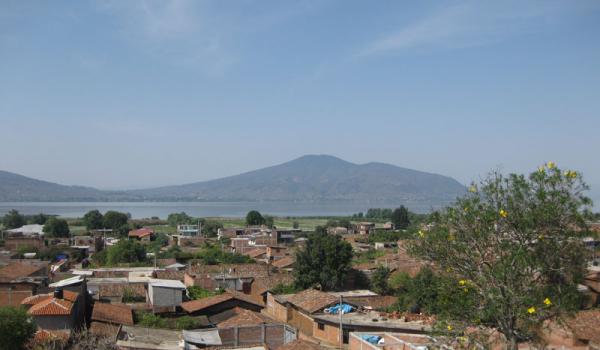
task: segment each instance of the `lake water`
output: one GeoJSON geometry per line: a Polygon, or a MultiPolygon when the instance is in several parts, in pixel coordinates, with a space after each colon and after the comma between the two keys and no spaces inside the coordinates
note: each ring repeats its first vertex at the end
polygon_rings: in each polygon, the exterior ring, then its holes
{"type": "MultiPolygon", "coordinates": [[[[147,218],[155,216],[165,220],[169,213],[184,212],[192,216],[203,217],[244,217],[249,210],[257,210],[264,214],[276,216],[337,216],[348,215],[360,212],[366,212],[367,208],[380,207],[392,208],[398,206],[393,204],[366,204],[345,202],[333,203],[305,203],[283,202],[25,202],[2,202],[0,206],[0,216],[12,209],[15,209],[24,214],[28,215],[40,213],[56,215],[72,218],[81,217],[90,210],[97,209],[103,213],[109,210],[113,210],[130,213],[133,218],[147,218]]],[[[430,207],[420,207],[408,206],[412,210],[418,212],[427,212],[430,207]]]]}

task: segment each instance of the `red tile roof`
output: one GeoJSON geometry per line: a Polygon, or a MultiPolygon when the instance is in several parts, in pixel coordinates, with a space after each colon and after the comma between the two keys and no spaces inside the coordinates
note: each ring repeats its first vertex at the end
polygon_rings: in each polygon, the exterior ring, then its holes
{"type": "Polygon", "coordinates": [[[52,298],[41,301],[32,306],[28,311],[29,314],[39,316],[53,316],[70,315],[73,307],[73,303],[67,300],[61,299],[57,299],[53,297],[52,298]]]}
{"type": "Polygon", "coordinates": [[[244,253],[244,255],[246,255],[252,258],[255,258],[261,255],[267,254],[266,253],[266,249],[264,248],[258,248],[254,249],[244,253]]]}
{"type": "Polygon", "coordinates": [[[268,323],[275,323],[276,321],[260,313],[248,310],[242,308],[236,307],[234,311],[236,315],[222,322],[217,325],[218,328],[228,328],[232,327],[241,326],[258,325],[268,323]]]}
{"type": "Polygon", "coordinates": [[[154,234],[154,232],[152,229],[148,228],[140,228],[142,229],[133,230],[129,231],[128,236],[131,237],[144,238],[142,237],[150,236],[154,234]]]}
{"type": "Polygon", "coordinates": [[[310,313],[314,313],[324,308],[337,302],[339,300],[334,296],[324,292],[313,289],[308,289],[301,292],[295,294],[288,298],[287,297],[287,302],[301,309],[310,313]]]}
{"type": "Polygon", "coordinates": [[[221,303],[234,299],[240,300],[245,302],[259,306],[264,307],[264,305],[248,296],[240,293],[235,293],[227,292],[222,294],[197,300],[185,302],[181,304],[182,309],[187,312],[190,313],[196,312],[221,303]]]}
{"type": "Polygon", "coordinates": [[[295,258],[290,256],[273,261],[272,265],[278,268],[288,268],[294,265],[295,261],[295,258]]]}
{"type": "Polygon", "coordinates": [[[255,290],[255,294],[262,294],[270,290],[278,285],[283,284],[287,285],[293,283],[294,279],[292,275],[287,273],[276,273],[269,276],[256,278],[254,279],[252,289],[255,290]]]}
{"type": "Polygon", "coordinates": [[[28,277],[41,270],[47,268],[47,264],[39,264],[19,262],[14,262],[0,268],[0,281],[10,281],[19,278],[28,277]]]}
{"type": "Polygon", "coordinates": [[[319,350],[328,349],[319,345],[305,340],[298,339],[283,345],[276,349],[279,350],[319,350]]]}
{"type": "Polygon", "coordinates": [[[33,295],[24,299],[21,301],[21,305],[34,305],[41,301],[46,300],[52,298],[52,294],[40,294],[36,295],[33,295]]]}
{"type": "Polygon", "coordinates": [[[115,324],[134,325],[132,309],[128,306],[123,304],[108,304],[104,303],[96,302],[93,307],[92,318],[93,321],[100,321],[115,324]]]}

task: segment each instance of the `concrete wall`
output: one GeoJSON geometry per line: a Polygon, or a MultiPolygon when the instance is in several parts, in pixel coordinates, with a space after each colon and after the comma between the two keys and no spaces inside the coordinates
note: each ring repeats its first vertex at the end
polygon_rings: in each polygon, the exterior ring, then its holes
{"type": "Polygon", "coordinates": [[[339,326],[329,325],[331,324],[322,323],[324,329],[322,330],[319,329],[319,322],[315,320],[313,324],[313,337],[314,337],[330,345],[339,345],[339,326]]]}
{"type": "Polygon", "coordinates": [[[160,287],[154,286],[150,286],[148,291],[150,300],[153,306],[158,307],[173,306],[177,306],[181,305],[182,301],[182,293],[183,293],[180,289],[160,287]]]}

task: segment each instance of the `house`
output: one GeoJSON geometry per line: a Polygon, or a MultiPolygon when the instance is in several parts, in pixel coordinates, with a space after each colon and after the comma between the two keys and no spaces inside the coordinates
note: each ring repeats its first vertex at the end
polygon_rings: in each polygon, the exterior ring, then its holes
{"type": "Polygon", "coordinates": [[[328,227],[327,230],[328,234],[340,235],[344,235],[348,234],[348,228],[344,227],[328,227]]]}
{"type": "Polygon", "coordinates": [[[134,323],[132,310],[129,306],[122,304],[108,304],[98,302],[94,304],[91,319],[90,331],[94,334],[105,336],[115,340],[121,325],[127,325],[132,326],[134,323]]]}
{"type": "Polygon", "coordinates": [[[249,296],[263,303],[267,303],[267,293],[272,289],[280,285],[290,285],[294,280],[292,274],[286,273],[276,273],[266,276],[259,276],[254,279],[251,285],[249,296]]]}
{"type": "Polygon", "coordinates": [[[83,326],[85,321],[86,307],[85,295],[84,294],[58,288],[52,293],[35,295],[24,299],[20,302],[27,310],[28,314],[32,316],[38,328],[48,330],[57,330],[66,331],[77,330],[83,326]]]}
{"type": "Polygon", "coordinates": [[[7,265],[0,268],[0,306],[19,306],[22,300],[33,295],[37,294],[39,290],[47,286],[48,282],[48,263],[36,261],[27,262],[17,261],[12,261],[7,265]]]}
{"type": "Polygon", "coordinates": [[[198,286],[210,290],[218,288],[248,292],[251,283],[254,278],[270,275],[269,267],[265,264],[222,264],[218,265],[193,265],[185,272],[184,279],[185,286],[198,286]]]}
{"type": "Polygon", "coordinates": [[[356,227],[356,231],[361,235],[368,235],[374,232],[375,228],[375,224],[371,222],[360,222],[355,225],[356,227]]]}
{"type": "Polygon", "coordinates": [[[420,350],[429,348],[434,343],[434,339],[426,335],[406,333],[378,332],[351,332],[349,335],[349,343],[348,350],[420,350]]]}
{"type": "Polygon", "coordinates": [[[177,225],[177,234],[181,236],[191,237],[196,236],[198,236],[200,232],[200,226],[198,225],[193,225],[185,224],[183,225],[177,225]]]}
{"type": "Polygon", "coordinates": [[[123,325],[121,328],[117,336],[116,344],[119,349],[124,350],[184,350],[185,348],[183,337],[183,333],[180,331],[132,326],[123,325]]]}
{"type": "Polygon", "coordinates": [[[395,224],[390,221],[387,222],[383,224],[383,229],[386,230],[395,230],[395,224]]]}
{"type": "Polygon", "coordinates": [[[265,305],[243,294],[239,293],[226,292],[222,294],[197,300],[185,302],[181,304],[181,308],[187,313],[193,315],[205,315],[209,316],[217,314],[230,309],[238,307],[257,312],[261,312],[265,305]]]}
{"type": "Polygon", "coordinates": [[[268,261],[272,261],[285,257],[290,253],[288,253],[288,249],[287,247],[279,246],[267,246],[266,249],[266,258],[268,261]]]}
{"type": "Polygon", "coordinates": [[[271,265],[281,270],[285,270],[288,271],[292,270],[293,266],[295,263],[295,258],[292,256],[287,256],[280,259],[276,260],[271,263],[271,265]]]}
{"type": "Polygon", "coordinates": [[[10,235],[33,236],[43,236],[44,234],[44,230],[43,232],[44,225],[36,224],[28,224],[30,225],[25,225],[18,228],[11,229],[4,231],[6,232],[10,235]]]}
{"type": "Polygon", "coordinates": [[[243,254],[253,259],[258,260],[266,260],[267,251],[265,247],[261,247],[246,251],[243,254]]]}
{"type": "Polygon", "coordinates": [[[154,312],[174,312],[178,306],[182,304],[183,295],[186,291],[186,287],[181,281],[175,280],[164,280],[154,279],[148,283],[148,298],[152,306],[154,312]]]}
{"type": "Polygon", "coordinates": [[[149,228],[140,228],[142,229],[133,230],[129,231],[128,236],[130,239],[132,238],[136,239],[140,241],[149,242],[152,238],[154,234],[153,230],[149,228]]]}
{"type": "Polygon", "coordinates": [[[217,323],[217,328],[230,328],[244,326],[252,326],[266,324],[272,324],[277,323],[277,321],[261,313],[238,307],[236,307],[231,310],[233,315],[229,318],[221,322],[217,323]]]}
{"type": "Polygon", "coordinates": [[[184,330],[183,333],[186,347],[190,349],[202,348],[221,349],[234,349],[257,350],[280,349],[288,343],[295,341],[297,337],[297,331],[293,328],[284,324],[268,324],[264,323],[255,325],[237,325],[232,327],[212,329],[184,330]]]}
{"type": "Polygon", "coordinates": [[[245,234],[245,230],[242,228],[219,228],[217,232],[217,235],[218,239],[227,238],[232,238],[243,235],[245,234]]]}
{"type": "Polygon", "coordinates": [[[293,341],[281,346],[276,350],[324,350],[331,349],[320,345],[306,340],[301,339],[297,339],[293,341]]]}
{"type": "Polygon", "coordinates": [[[41,249],[44,245],[44,240],[42,236],[27,236],[17,235],[15,236],[9,236],[5,238],[4,249],[14,252],[18,251],[20,247],[21,248],[26,248],[24,247],[30,248],[41,249]]]}

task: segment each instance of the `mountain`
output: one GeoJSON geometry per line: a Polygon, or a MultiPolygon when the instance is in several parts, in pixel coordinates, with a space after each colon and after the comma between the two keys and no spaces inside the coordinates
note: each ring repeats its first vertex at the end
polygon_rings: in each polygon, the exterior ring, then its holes
{"type": "Polygon", "coordinates": [[[465,187],[450,177],[413,170],[382,163],[354,164],[332,156],[324,155],[308,155],[282,164],[219,179],[182,185],[130,191],[128,193],[147,200],[157,200],[166,198],[175,199],[222,201],[285,201],[308,202],[331,201],[348,201],[368,203],[405,203],[418,202],[422,204],[437,206],[451,202],[459,195],[465,193],[465,187]]]}
{"type": "Polygon", "coordinates": [[[213,180],[173,186],[125,191],[103,191],[89,187],[75,186],[67,186],[34,179],[0,170],[0,201],[164,201],[168,200],[181,201],[267,201],[312,202],[345,201],[373,205],[379,203],[402,204],[408,205],[417,204],[422,207],[437,207],[451,202],[458,196],[465,192],[465,187],[450,177],[413,170],[382,163],[354,164],[332,156],[324,155],[308,155],[285,163],[233,176],[213,180]]]}
{"type": "Polygon", "coordinates": [[[118,200],[121,196],[115,193],[82,186],[67,186],[40,180],[34,179],[13,173],[0,170],[0,202],[19,202],[42,201],[87,201],[110,200],[118,200]]]}

